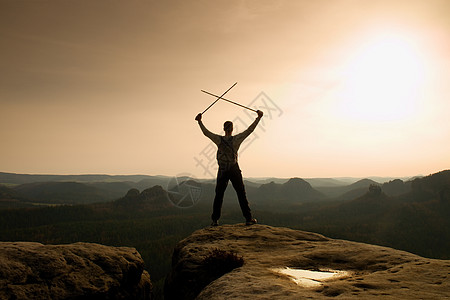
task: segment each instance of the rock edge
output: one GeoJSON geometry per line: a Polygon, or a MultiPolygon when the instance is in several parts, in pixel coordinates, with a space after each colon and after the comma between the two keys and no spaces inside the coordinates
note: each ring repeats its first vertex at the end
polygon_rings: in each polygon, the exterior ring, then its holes
{"type": "Polygon", "coordinates": [[[0,242],[0,299],[151,299],[151,283],[149,274],[144,269],[144,262],[136,249],[125,247],[113,247],[90,243],[78,243],[63,245],[45,245],[33,242],[0,242]]]}

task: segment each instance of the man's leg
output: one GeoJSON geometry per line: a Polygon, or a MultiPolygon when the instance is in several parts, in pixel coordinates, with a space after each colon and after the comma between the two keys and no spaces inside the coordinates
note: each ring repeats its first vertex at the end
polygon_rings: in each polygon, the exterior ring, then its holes
{"type": "Polygon", "coordinates": [[[246,221],[248,221],[252,220],[252,216],[250,207],[247,199],[241,171],[236,163],[236,166],[231,169],[230,174],[230,179],[235,190],[237,194],[240,206],[244,217],[245,217],[246,221]]]}
{"type": "Polygon", "coordinates": [[[215,192],[215,196],[213,206],[213,212],[211,217],[213,221],[218,221],[221,215],[221,210],[223,201],[224,193],[227,187],[229,178],[228,173],[228,172],[224,170],[219,168],[218,172],[217,177],[215,192]]]}

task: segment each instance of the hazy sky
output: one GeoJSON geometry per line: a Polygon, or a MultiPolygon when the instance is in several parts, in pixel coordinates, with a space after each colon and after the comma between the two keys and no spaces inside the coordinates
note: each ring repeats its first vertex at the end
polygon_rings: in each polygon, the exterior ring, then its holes
{"type": "MultiPolygon", "coordinates": [[[[214,151],[194,120],[195,115],[204,109],[215,99],[200,92],[201,88],[219,95],[234,83],[239,82],[226,96],[230,99],[263,110],[265,115],[258,129],[241,151],[240,164],[245,177],[262,177],[403,176],[433,173],[450,167],[450,1],[377,0],[243,1],[176,1],[0,0],[0,172],[77,174],[84,173],[171,175],[190,173],[198,177],[214,177],[214,151]]],[[[221,133],[224,120],[235,121],[238,133],[257,115],[221,100],[204,115],[204,123],[212,131],[221,133]]]]}

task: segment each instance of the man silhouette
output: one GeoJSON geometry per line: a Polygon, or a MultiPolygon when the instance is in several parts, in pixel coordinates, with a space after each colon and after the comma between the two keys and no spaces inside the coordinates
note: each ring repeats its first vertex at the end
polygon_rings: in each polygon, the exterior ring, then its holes
{"type": "Polygon", "coordinates": [[[218,135],[211,132],[206,128],[202,122],[202,113],[197,114],[196,119],[204,135],[212,140],[218,146],[217,159],[219,165],[216,184],[215,195],[213,206],[213,212],[211,216],[212,220],[212,226],[218,226],[219,217],[220,219],[224,193],[230,180],[237,194],[241,210],[246,220],[246,225],[252,225],[257,223],[257,220],[253,218],[251,212],[246,195],[242,174],[238,164],[238,157],[237,152],[242,142],[253,132],[263,115],[263,111],[257,110],[258,118],[244,131],[232,137],[233,125],[232,121],[225,121],[224,126],[225,136],[218,135]]]}

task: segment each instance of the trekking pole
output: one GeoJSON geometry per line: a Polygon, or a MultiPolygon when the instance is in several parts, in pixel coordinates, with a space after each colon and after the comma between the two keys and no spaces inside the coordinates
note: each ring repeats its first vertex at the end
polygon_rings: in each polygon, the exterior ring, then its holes
{"type": "MultiPolygon", "coordinates": [[[[230,100],[226,99],[222,97],[223,95],[216,100],[216,101],[220,99],[221,99],[236,105],[247,109],[252,111],[257,112],[257,110],[255,110],[246,106],[240,104],[230,100]]],[[[201,91],[209,95],[216,97],[218,97],[218,96],[209,92],[202,90],[201,91]]]]}
{"type": "Polygon", "coordinates": [[[214,102],[205,109],[202,113],[203,114],[212,106],[219,100],[230,90],[237,84],[237,82],[235,83],[227,90],[220,96],[213,95],[216,97],[218,97],[214,102]]]}

